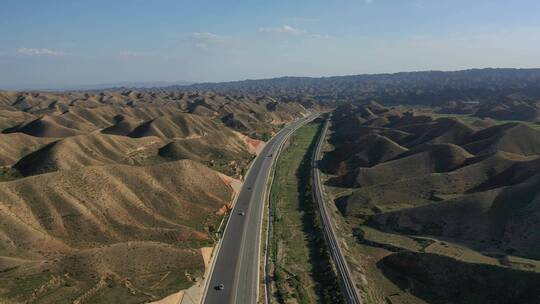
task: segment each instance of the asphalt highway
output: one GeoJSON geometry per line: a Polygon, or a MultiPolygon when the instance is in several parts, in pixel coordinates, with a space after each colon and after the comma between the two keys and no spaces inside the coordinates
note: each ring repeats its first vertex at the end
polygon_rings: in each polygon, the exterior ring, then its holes
{"type": "Polygon", "coordinates": [[[277,155],[278,150],[283,142],[299,127],[317,117],[320,114],[314,114],[308,117],[298,120],[288,125],[269,141],[253,163],[247,175],[234,207],[227,222],[213,269],[210,273],[210,280],[208,286],[203,295],[203,304],[225,304],[229,303],[242,304],[253,304],[257,302],[259,283],[259,264],[262,221],[266,188],[272,165],[277,155]],[[223,289],[216,288],[223,283],[223,289]]]}

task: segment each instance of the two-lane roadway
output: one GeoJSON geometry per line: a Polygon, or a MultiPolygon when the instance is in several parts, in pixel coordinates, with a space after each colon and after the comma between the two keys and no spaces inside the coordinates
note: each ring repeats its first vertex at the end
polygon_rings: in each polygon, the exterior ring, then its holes
{"type": "Polygon", "coordinates": [[[313,114],[308,117],[296,121],[288,125],[269,141],[251,166],[225,228],[214,266],[210,271],[210,279],[204,292],[202,302],[206,304],[255,304],[257,301],[259,285],[259,263],[262,221],[266,188],[272,165],[277,156],[280,147],[296,129],[319,116],[319,114],[313,114]],[[223,283],[224,289],[215,288],[223,283]]]}

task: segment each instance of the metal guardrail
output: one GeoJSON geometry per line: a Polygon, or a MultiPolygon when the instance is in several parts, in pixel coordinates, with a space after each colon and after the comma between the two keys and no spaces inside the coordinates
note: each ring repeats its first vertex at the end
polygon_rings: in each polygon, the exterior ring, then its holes
{"type": "Polygon", "coordinates": [[[336,235],[334,227],[327,210],[325,202],[325,194],[321,183],[320,172],[318,165],[322,144],[323,144],[328,127],[329,121],[327,120],[319,136],[318,142],[312,158],[313,180],[314,197],[319,207],[325,238],[330,250],[331,256],[339,276],[344,297],[348,304],[363,304],[362,300],[356,287],[346,260],[336,235]]]}

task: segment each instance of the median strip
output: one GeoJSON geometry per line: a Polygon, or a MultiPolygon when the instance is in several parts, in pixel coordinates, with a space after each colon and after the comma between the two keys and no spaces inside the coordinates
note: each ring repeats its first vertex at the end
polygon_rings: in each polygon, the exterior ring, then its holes
{"type": "Polygon", "coordinates": [[[270,216],[269,265],[268,270],[269,276],[272,281],[272,298],[279,303],[284,303],[293,297],[300,303],[342,303],[338,282],[333,270],[325,243],[316,206],[311,195],[311,157],[317,136],[321,128],[321,122],[312,122],[301,128],[294,134],[284,148],[278,159],[270,196],[270,216]]]}

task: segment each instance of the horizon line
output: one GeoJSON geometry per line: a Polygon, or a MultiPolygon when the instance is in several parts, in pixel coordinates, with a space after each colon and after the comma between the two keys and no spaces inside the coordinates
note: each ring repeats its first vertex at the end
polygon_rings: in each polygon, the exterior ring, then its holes
{"type": "Polygon", "coordinates": [[[182,80],[170,81],[166,80],[146,81],[113,81],[109,83],[79,84],[34,84],[22,86],[10,85],[6,86],[0,85],[0,91],[9,92],[64,92],[87,91],[95,91],[117,89],[155,89],[175,87],[187,87],[200,85],[225,84],[236,83],[250,81],[262,81],[278,79],[293,78],[298,78],[321,79],[346,77],[365,76],[374,76],[393,75],[413,73],[428,73],[432,72],[449,73],[484,70],[540,70],[540,67],[488,67],[476,68],[472,68],[449,70],[415,70],[391,72],[332,75],[302,76],[295,76],[287,75],[270,77],[254,78],[247,78],[234,80],[218,81],[196,81],[182,80]],[[163,85],[152,86],[152,84],[158,84],[162,83],[163,85]],[[132,87],[128,84],[140,84],[132,87]]]}

